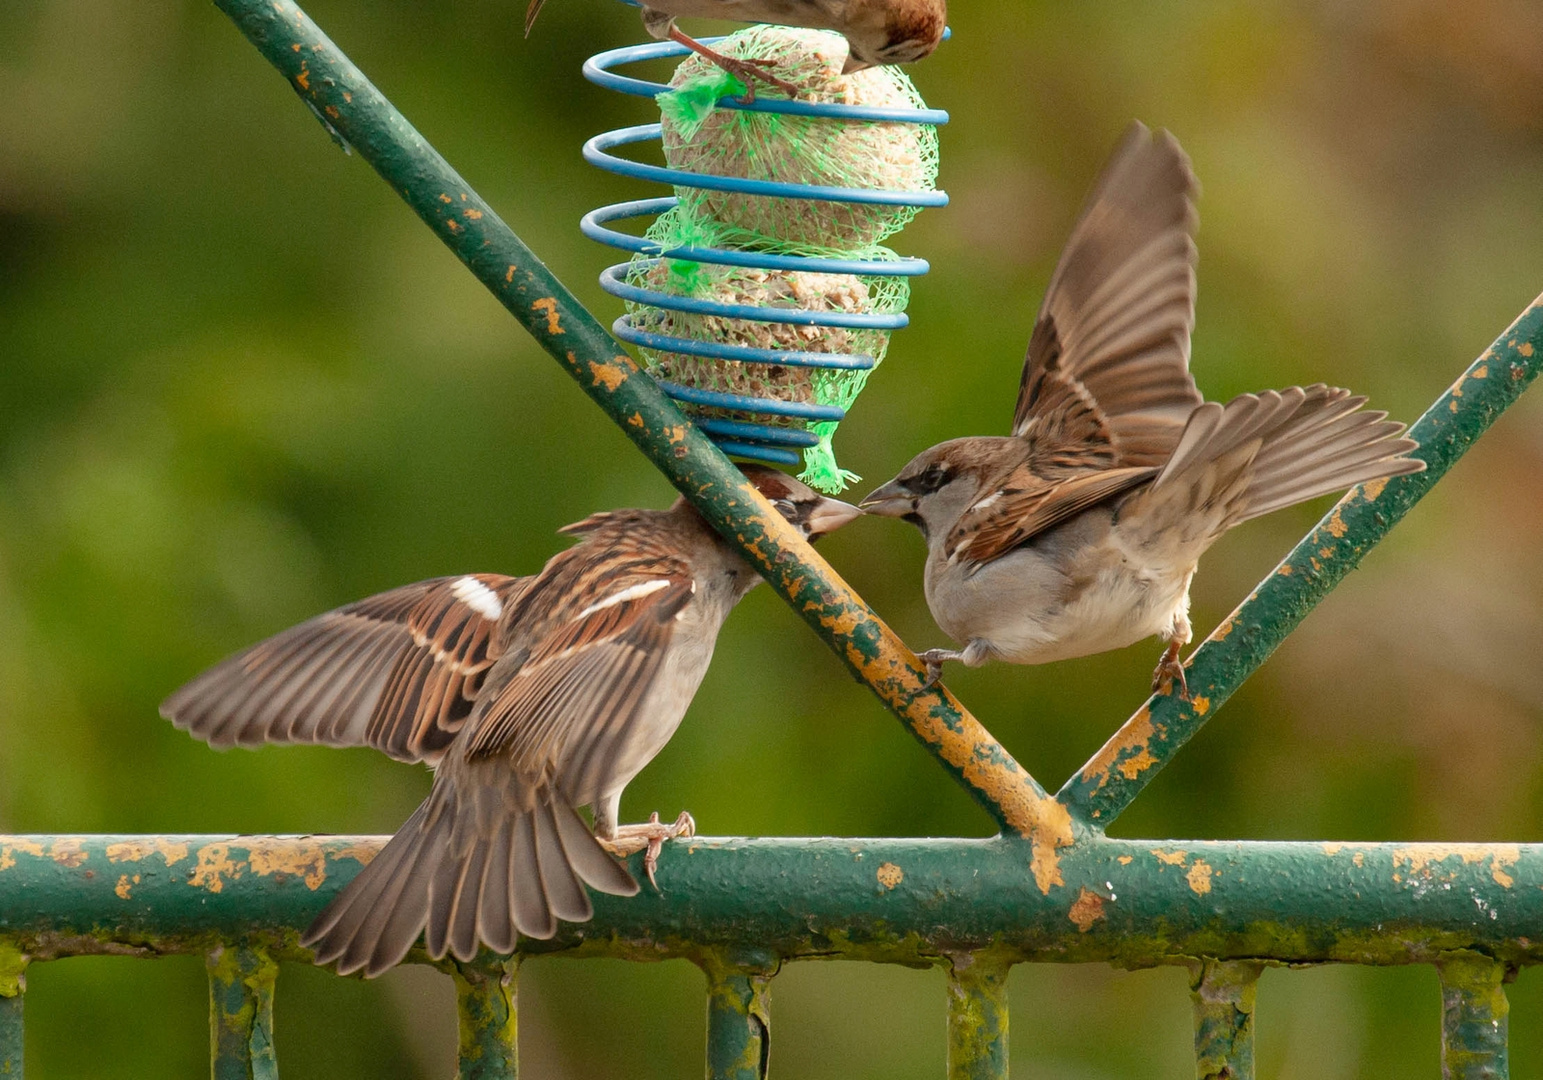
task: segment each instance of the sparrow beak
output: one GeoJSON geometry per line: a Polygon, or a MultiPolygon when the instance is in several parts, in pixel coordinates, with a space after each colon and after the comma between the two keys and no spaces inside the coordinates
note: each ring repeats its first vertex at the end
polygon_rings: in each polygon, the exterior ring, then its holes
{"type": "Polygon", "coordinates": [[[860,59],[853,55],[849,51],[849,55],[844,64],[841,74],[846,75],[867,69],[873,66],[871,63],[860,59]]]}
{"type": "Polygon", "coordinates": [[[859,505],[862,512],[879,516],[904,517],[914,512],[916,507],[915,496],[905,489],[896,481],[892,481],[867,495],[859,505]]]}
{"type": "Polygon", "coordinates": [[[842,501],[822,496],[810,510],[804,524],[806,530],[811,541],[835,531],[860,516],[864,512],[857,507],[842,501]]]}

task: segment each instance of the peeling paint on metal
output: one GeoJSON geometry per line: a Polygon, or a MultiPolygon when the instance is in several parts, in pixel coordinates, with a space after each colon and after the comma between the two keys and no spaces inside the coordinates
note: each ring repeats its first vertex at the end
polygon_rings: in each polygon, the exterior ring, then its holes
{"type": "Polygon", "coordinates": [[[590,361],[588,366],[596,384],[602,385],[611,392],[615,392],[627,378],[627,371],[615,364],[590,361]]]}
{"type": "Polygon", "coordinates": [[[188,856],[189,846],[186,842],[171,842],[162,837],[152,836],[108,845],[104,851],[109,862],[140,861],[154,854],[160,855],[165,861],[165,865],[169,868],[188,856]]]}
{"type": "Polygon", "coordinates": [[[1191,866],[1186,876],[1189,887],[1196,895],[1204,895],[1211,891],[1213,872],[1212,867],[1202,860],[1197,859],[1191,866]]]}
{"type": "Polygon", "coordinates": [[[18,852],[40,858],[44,856],[44,848],[39,844],[19,838],[13,838],[4,844],[0,844],[0,871],[8,870],[17,864],[14,855],[18,852]]]}
{"type": "Polygon", "coordinates": [[[894,889],[904,879],[904,873],[899,866],[891,862],[884,862],[878,867],[876,876],[879,883],[885,891],[894,889]]]}
{"type": "MultiPolygon", "coordinates": [[[[1515,844],[1448,844],[1432,843],[1401,846],[1393,852],[1392,861],[1395,868],[1408,867],[1408,876],[1418,875],[1427,880],[1432,879],[1437,871],[1437,865],[1451,858],[1458,858],[1466,865],[1474,865],[1489,860],[1491,879],[1508,890],[1514,883],[1514,878],[1505,871],[1520,859],[1520,846],[1515,844]]],[[[1452,877],[1449,869],[1446,876],[1452,877]]]]}
{"type": "Polygon", "coordinates": [[[1361,487],[1362,495],[1367,502],[1378,499],[1387,486],[1388,478],[1381,478],[1364,483],[1361,487]]]}
{"type": "Polygon", "coordinates": [[[1153,856],[1160,862],[1172,866],[1183,866],[1187,856],[1187,851],[1183,850],[1168,851],[1160,850],[1152,850],[1153,856]]]}
{"type": "Polygon", "coordinates": [[[141,880],[141,875],[137,874],[132,875],[122,874],[119,878],[114,890],[119,899],[127,900],[131,898],[131,888],[141,880]]]}
{"type": "Polygon", "coordinates": [[[188,881],[189,885],[215,893],[221,892],[227,879],[234,880],[240,877],[246,867],[244,861],[231,859],[229,855],[230,845],[226,843],[212,843],[199,849],[196,853],[197,864],[188,881]]]}
{"type": "Polygon", "coordinates": [[[78,837],[64,837],[55,841],[49,850],[49,856],[58,864],[69,867],[77,867],[87,859],[87,853],[82,848],[82,840],[78,837]]]}
{"type": "Polygon", "coordinates": [[[1080,888],[1078,897],[1069,910],[1068,917],[1077,926],[1080,933],[1086,934],[1095,922],[1106,917],[1104,910],[1105,901],[1103,897],[1084,886],[1080,888]]]}
{"type": "Polygon", "coordinates": [[[561,326],[559,312],[556,300],[552,297],[542,297],[532,302],[531,306],[533,310],[544,314],[546,322],[546,330],[549,335],[562,335],[564,331],[561,326]]]}

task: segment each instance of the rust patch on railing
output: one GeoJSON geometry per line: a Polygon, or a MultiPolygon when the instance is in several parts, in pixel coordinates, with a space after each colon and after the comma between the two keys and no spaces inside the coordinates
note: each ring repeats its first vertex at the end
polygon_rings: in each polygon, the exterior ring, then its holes
{"type": "MultiPolygon", "coordinates": [[[[1406,877],[1420,876],[1427,880],[1434,880],[1438,871],[1437,864],[1454,857],[1460,858],[1465,865],[1473,865],[1489,860],[1491,877],[1498,885],[1510,889],[1514,884],[1514,878],[1506,871],[1520,859],[1520,847],[1515,844],[1452,844],[1426,843],[1403,846],[1394,850],[1392,860],[1395,871],[1402,867],[1407,867],[1406,877]]],[[[1394,881],[1400,880],[1400,875],[1395,872],[1394,881]]],[[[1455,874],[1448,872],[1446,878],[1451,879],[1455,874]]]]}
{"type": "Polygon", "coordinates": [[[105,850],[109,862],[115,863],[127,861],[136,862],[157,854],[162,857],[169,868],[188,856],[189,846],[186,842],[173,842],[160,837],[147,837],[108,845],[105,850]]]}
{"type": "Polygon", "coordinates": [[[1087,933],[1095,922],[1106,917],[1104,910],[1105,899],[1085,886],[1080,888],[1078,897],[1069,910],[1068,917],[1078,928],[1079,933],[1087,933]]]}

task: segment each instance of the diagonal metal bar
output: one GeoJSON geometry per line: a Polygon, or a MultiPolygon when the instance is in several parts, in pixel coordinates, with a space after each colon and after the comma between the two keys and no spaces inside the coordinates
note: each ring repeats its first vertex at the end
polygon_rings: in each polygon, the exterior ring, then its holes
{"type": "Polygon", "coordinates": [[[1540,295],[1409,430],[1421,447],[1415,454],[1428,463],[1424,472],[1358,487],[1347,494],[1195,652],[1189,664],[1190,702],[1167,694],[1152,696],[1063,787],[1057,797],[1079,822],[1105,829],[1318,603],[1324,598],[1434,485],[1543,370],[1543,299],[1540,295]]]}
{"type": "Polygon", "coordinates": [[[459,1024],[457,1080],[516,1080],[518,1075],[517,1032],[517,988],[518,956],[502,962],[485,953],[472,963],[455,963],[446,965],[456,987],[459,1024]]]}
{"type": "Polygon", "coordinates": [[[735,545],[806,622],[1007,831],[1035,841],[1036,859],[1072,842],[1071,818],[945,688],[925,686],[925,671],[905,644],[754,490],[726,457],[679,411],[572,294],[298,6],[286,0],[214,0],[337,136],[345,140],[371,165],[722,535],[735,545]]]}
{"type": "Polygon", "coordinates": [[[1442,997],[1442,1030],[1441,1047],[1443,1080],[1505,1080],[1508,1076],[1508,998],[1503,984],[1507,979],[1507,966],[1482,953],[1464,950],[1446,954],[1437,961],[1442,997]]]}
{"type": "Polygon", "coordinates": [[[1206,958],[1190,963],[1191,992],[1195,1029],[1196,1074],[1199,1080],[1254,1080],[1254,1024],[1258,982],[1263,965],[1252,961],[1222,962],[1206,958]]]}

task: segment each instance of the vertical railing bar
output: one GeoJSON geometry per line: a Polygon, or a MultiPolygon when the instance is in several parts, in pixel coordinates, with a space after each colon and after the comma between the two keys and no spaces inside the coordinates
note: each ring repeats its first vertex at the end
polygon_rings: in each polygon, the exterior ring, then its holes
{"type": "Polygon", "coordinates": [[[262,950],[228,945],[217,948],[206,956],[210,993],[210,1033],[211,1075],[214,1080],[276,1080],[278,1075],[273,1037],[273,999],[278,963],[262,950]]]}
{"type": "Polygon", "coordinates": [[[347,141],[405,201],[705,517],[749,561],[852,671],[1005,829],[1053,848],[1072,842],[1067,814],[944,687],[927,685],[925,670],[906,645],[756,491],[716,446],[691,423],[513,231],[299,7],[288,0],[214,0],[334,133],[347,141]]]}
{"type": "Polygon", "coordinates": [[[767,1080],[771,1047],[770,991],[772,979],[781,965],[774,956],[750,950],[738,950],[731,953],[709,953],[697,960],[706,977],[706,1080],[767,1080]]]}
{"type": "Polygon", "coordinates": [[[1257,986],[1263,967],[1261,963],[1244,961],[1223,962],[1207,958],[1190,964],[1190,989],[1194,1012],[1196,1072],[1198,1080],[1253,1080],[1255,1075],[1254,1058],[1255,1031],[1254,1026],[1257,986]]]}
{"type": "Polygon", "coordinates": [[[951,956],[947,974],[947,1075],[950,1080],[1007,1080],[1009,1067],[1008,1054],[1009,1013],[1007,983],[1011,965],[993,956],[967,953],[951,956]]]}
{"type": "Polygon", "coordinates": [[[1503,985],[1508,975],[1506,966],[1483,954],[1462,951],[1446,954],[1436,965],[1440,980],[1442,999],[1442,1030],[1441,1047],[1443,1080],[1505,1080],[1508,1076],[1508,999],[1503,985]]]}
{"type": "Polygon", "coordinates": [[[517,1034],[517,988],[518,956],[506,960],[478,961],[468,964],[455,964],[449,968],[456,988],[459,1025],[458,1056],[458,1080],[518,1080],[517,1034]]]}
{"type": "Polygon", "coordinates": [[[1342,580],[1543,371],[1543,297],[1538,297],[1409,430],[1420,446],[1414,455],[1428,463],[1425,471],[1359,487],[1348,493],[1196,651],[1189,668],[1190,700],[1167,693],[1151,697],[1062,788],[1057,796],[1078,822],[1106,829],[1185,744],[1329,592],[1342,580]]]}
{"type": "Polygon", "coordinates": [[[22,1080],[24,1060],[24,999],[26,986],[25,973],[29,958],[12,944],[0,939],[0,1078],[7,1080],[22,1080]]]}

